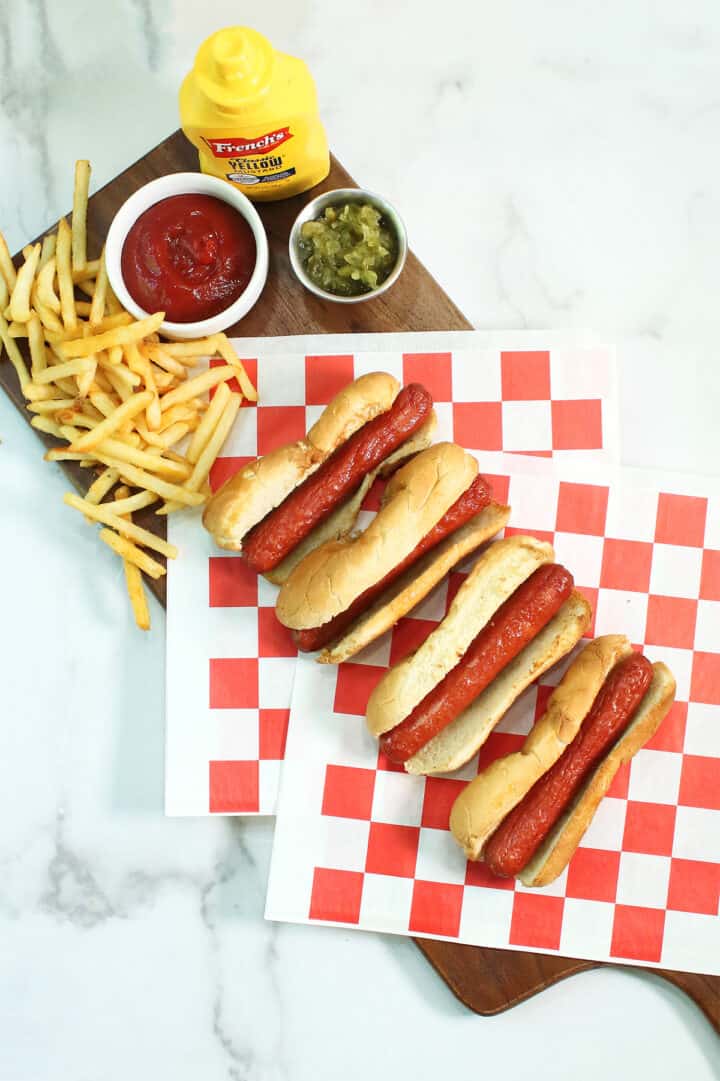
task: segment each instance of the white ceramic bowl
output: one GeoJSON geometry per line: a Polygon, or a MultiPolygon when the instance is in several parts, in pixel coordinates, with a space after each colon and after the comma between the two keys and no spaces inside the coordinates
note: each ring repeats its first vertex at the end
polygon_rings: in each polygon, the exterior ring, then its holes
{"type": "Polygon", "coordinates": [[[408,252],[408,241],[406,228],[402,218],[392,204],[383,197],[367,189],[358,188],[329,190],[309,201],[299,213],[292,226],[289,238],[289,256],[291,265],[297,279],[311,292],[324,299],[341,304],[354,304],[374,299],[388,290],[399,277],[404,267],[408,252]],[[305,222],[319,218],[327,206],[341,205],[345,203],[368,203],[378,209],[395,234],[398,249],[395,266],[380,286],[367,292],[352,296],[341,296],[330,292],[317,285],[306,271],[300,244],[302,226],[305,222]]]}
{"type": "Polygon", "coordinates": [[[245,218],[253,233],[256,246],[256,261],[254,271],[243,293],[227,308],[213,317],[193,322],[164,322],[160,329],[165,336],[178,339],[194,339],[220,332],[235,324],[247,314],[259,298],[266,281],[268,270],[268,242],[262,222],[255,208],[247,197],[227,182],[201,173],[185,172],[164,176],[148,183],[133,194],[121,207],[114,217],[107,235],[105,253],[108,279],[121,304],[139,320],[150,314],[138,305],[129,293],[122,276],[121,263],[122,249],[129,230],[141,214],[157,202],[174,195],[199,193],[216,197],[234,207],[245,218]]]}

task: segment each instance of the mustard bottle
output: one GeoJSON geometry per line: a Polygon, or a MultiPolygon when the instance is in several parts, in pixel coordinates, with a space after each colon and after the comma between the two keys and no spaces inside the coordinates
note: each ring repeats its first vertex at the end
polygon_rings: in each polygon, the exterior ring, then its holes
{"type": "Polygon", "coordinates": [[[319,117],[315,84],[304,62],[275,50],[265,37],[250,28],[232,27],[217,31],[201,44],[193,68],[182,83],[179,98],[181,123],[184,133],[198,150],[201,171],[239,185],[245,194],[254,201],[270,201],[293,196],[319,183],[329,172],[329,152],[326,136],[319,117]]]}

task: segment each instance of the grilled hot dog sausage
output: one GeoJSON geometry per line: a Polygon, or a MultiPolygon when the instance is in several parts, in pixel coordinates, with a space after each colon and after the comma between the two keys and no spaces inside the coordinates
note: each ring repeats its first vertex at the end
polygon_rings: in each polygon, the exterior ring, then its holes
{"type": "Polygon", "coordinates": [[[380,748],[393,762],[404,763],[456,718],[491,682],[496,675],[530,642],[558,611],[573,589],[573,576],[559,564],[544,564],[537,569],[503,604],[473,641],[459,661],[400,724],[380,738],[380,748]]]}
{"type": "Polygon", "coordinates": [[[367,423],[344,443],[278,507],[268,515],[246,535],[242,547],[242,554],[250,566],[258,573],[264,573],[274,568],[319,524],[329,515],[336,506],[356,490],[366,474],[378,466],[429,418],[433,403],[430,393],[421,384],[409,384],[400,391],[390,409],[367,423]]]}
{"type": "Polygon", "coordinates": [[[614,667],[606,679],[578,733],[557,761],[535,784],[504,820],[486,844],[482,857],[493,873],[500,876],[514,876],[524,868],[575,797],[589,775],[594,771],[628,724],[650,686],[654,670],[649,661],[641,654],[634,654],[614,667]]]}
{"type": "Polygon", "coordinates": [[[470,486],[411,552],[391,571],[378,582],[361,593],[349,607],[322,626],[293,632],[293,636],[300,651],[319,650],[341,635],[357,616],[366,610],[383,591],[410,566],[447,536],[454,532],[487,506],[491,499],[491,489],[484,477],[478,475],[470,486]]]}

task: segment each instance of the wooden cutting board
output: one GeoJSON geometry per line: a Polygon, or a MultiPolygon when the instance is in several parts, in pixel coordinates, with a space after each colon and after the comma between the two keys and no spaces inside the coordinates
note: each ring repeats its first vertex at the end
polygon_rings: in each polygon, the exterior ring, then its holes
{"type": "MultiPolygon", "coordinates": [[[[387,294],[357,306],[338,305],[318,299],[299,285],[292,274],[287,254],[287,241],[291,224],[307,198],[307,194],[285,201],[257,206],[267,230],[270,249],[270,274],[261,299],[237,329],[240,334],[253,337],[327,333],[467,330],[473,327],[411,252],[399,281],[387,294]]],[[[418,947],[458,998],[472,1010],[487,1015],[502,1011],[570,975],[596,966],[591,962],[546,955],[476,947],[440,941],[416,939],[418,947]]],[[[113,215],[129,195],[146,182],[167,173],[197,170],[197,154],[179,130],[91,197],[88,216],[88,245],[91,258],[98,255],[113,215]]],[[[688,993],[720,1032],[720,978],[652,970],[688,993]]],[[[0,364],[0,385],[30,423],[12,366],[6,362],[0,364]]],[[[356,184],[334,158],[329,178],[312,193],[356,184]]],[[[87,491],[93,475],[74,463],[59,463],[80,492],[87,491]]],[[[156,532],[164,532],[165,522],[148,510],[136,520],[156,532]]],[[[164,605],[165,585],[163,580],[147,582],[164,605]]],[[[38,432],[38,436],[50,447],[58,442],[38,432]]]]}

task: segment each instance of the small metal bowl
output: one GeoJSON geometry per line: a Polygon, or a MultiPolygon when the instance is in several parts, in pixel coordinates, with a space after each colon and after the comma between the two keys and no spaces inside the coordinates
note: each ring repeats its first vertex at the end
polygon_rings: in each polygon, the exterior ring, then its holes
{"type": "Polygon", "coordinates": [[[348,188],[325,192],[308,202],[294,221],[289,238],[289,255],[292,268],[297,278],[309,291],[322,298],[344,304],[352,304],[373,299],[387,291],[398,278],[405,264],[408,248],[406,228],[402,219],[393,206],[381,196],[362,188],[348,188]],[[379,210],[396,235],[397,247],[397,257],[395,265],[389,275],[377,288],[355,296],[339,296],[320,287],[310,278],[305,269],[300,248],[301,227],[306,222],[319,218],[326,207],[352,202],[368,203],[379,210]]]}

